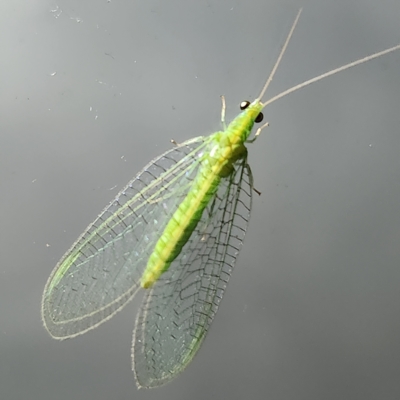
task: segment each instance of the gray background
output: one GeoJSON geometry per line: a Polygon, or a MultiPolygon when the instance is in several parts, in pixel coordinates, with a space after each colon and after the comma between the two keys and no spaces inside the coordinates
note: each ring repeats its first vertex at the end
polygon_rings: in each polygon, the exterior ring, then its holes
{"type": "MultiPolygon", "coordinates": [[[[130,368],[131,334],[139,298],[104,326],[82,337],[60,343],[51,339],[41,325],[39,309],[43,287],[55,263],[123,185],[152,158],[169,147],[170,137],[178,141],[219,130],[220,94],[227,96],[228,120],[236,114],[239,101],[256,97],[278,54],[300,4],[295,1],[220,0],[85,1],[75,0],[41,1],[2,0],[0,7],[0,222],[0,399],[214,399],[400,399],[400,156],[400,51],[317,83],[271,105],[264,113],[271,125],[249,149],[256,187],[263,195],[255,197],[250,227],[231,282],[209,336],[195,360],[177,380],[161,389],[137,392],[130,368]]],[[[304,12],[268,96],[338,66],[400,42],[400,3],[396,0],[321,0],[301,2],[304,12]]]]}

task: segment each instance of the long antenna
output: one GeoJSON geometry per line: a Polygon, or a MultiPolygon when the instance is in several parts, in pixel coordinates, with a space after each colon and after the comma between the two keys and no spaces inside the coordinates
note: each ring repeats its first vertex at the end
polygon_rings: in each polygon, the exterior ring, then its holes
{"type": "MultiPolygon", "coordinates": [[[[398,45],[365,57],[329,71],[318,76],[303,82],[288,89],[275,96],[268,100],[264,103],[262,103],[263,107],[264,107],[289,94],[327,77],[353,67],[369,61],[384,55],[395,51],[400,49],[400,43],[398,45]]],[[[262,92],[264,94],[264,88],[262,92]]]]}
{"type": "Polygon", "coordinates": [[[302,11],[302,8],[300,8],[290,30],[290,31],[283,46],[276,62],[260,94],[256,100],[260,101],[267,89],[272,80],[277,69],[285,52],[290,40],[292,36],[302,11]]]}

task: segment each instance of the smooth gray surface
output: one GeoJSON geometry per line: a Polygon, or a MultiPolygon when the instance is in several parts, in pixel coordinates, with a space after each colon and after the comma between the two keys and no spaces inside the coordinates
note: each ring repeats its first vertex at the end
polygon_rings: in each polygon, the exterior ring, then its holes
{"type": "MultiPolygon", "coordinates": [[[[180,141],[219,129],[220,94],[227,96],[228,120],[236,114],[239,101],[257,97],[301,3],[293,1],[161,1],[40,1],[2,0],[0,7],[1,50],[0,111],[0,386],[2,399],[165,399],[283,399],[287,400],[400,399],[400,182],[400,51],[320,82],[275,103],[264,112],[271,125],[249,150],[256,186],[263,196],[255,196],[250,228],[234,274],[208,338],[192,365],[174,383],[157,390],[137,392],[130,368],[131,334],[139,299],[111,321],[87,335],[61,343],[51,339],[42,326],[39,313],[41,295],[46,280],[58,259],[122,186],[153,157],[168,148],[170,137],[180,141]]],[[[387,0],[321,0],[301,2],[304,12],[268,96],[338,66],[400,42],[400,2],[387,0]]]]}

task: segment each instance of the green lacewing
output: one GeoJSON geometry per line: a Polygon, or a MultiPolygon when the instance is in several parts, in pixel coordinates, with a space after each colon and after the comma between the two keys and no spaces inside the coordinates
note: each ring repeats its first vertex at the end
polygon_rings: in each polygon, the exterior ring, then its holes
{"type": "Polygon", "coordinates": [[[199,349],[208,331],[220,304],[246,232],[250,215],[254,188],[251,170],[247,162],[247,151],[245,144],[255,140],[267,123],[258,128],[253,137],[249,139],[254,124],[262,121],[262,109],[278,99],[303,87],[344,70],[400,49],[400,44],[330,71],[293,87],[264,102],[262,99],[279,65],[300,16],[300,9],[273,69],[259,96],[252,102],[242,102],[240,114],[229,124],[225,124],[225,101],[222,96],[221,130],[208,136],[197,137],[175,146],[153,160],[138,173],[83,233],[57,264],[46,284],[43,295],[41,309],[44,325],[52,337],[60,340],[77,336],[95,328],[116,314],[142,289],[144,296],[133,333],[132,366],[138,387],[157,387],[171,381],[189,364],[199,349]]]}

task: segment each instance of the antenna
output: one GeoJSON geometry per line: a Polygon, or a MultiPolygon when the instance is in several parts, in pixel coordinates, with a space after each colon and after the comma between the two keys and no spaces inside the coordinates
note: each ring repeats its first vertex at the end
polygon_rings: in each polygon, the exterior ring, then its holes
{"type": "Polygon", "coordinates": [[[398,45],[365,57],[329,71],[318,76],[303,82],[288,89],[273,97],[262,104],[264,107],[289,94],[327,77],[361,64],[395,51],[400,49],[400,43],[398,45]]]}
{"type": "Polygon", "coordinates": [[[276,62],[260,94],[256,100],[256,101],[260,101],[267,89],[272,80],[277,69],[281,61],[286,50],[290,40],[292,36],[302,11],[302,8],[300,8],[290,30],[290,31],[283,46],[276,62]]]}

